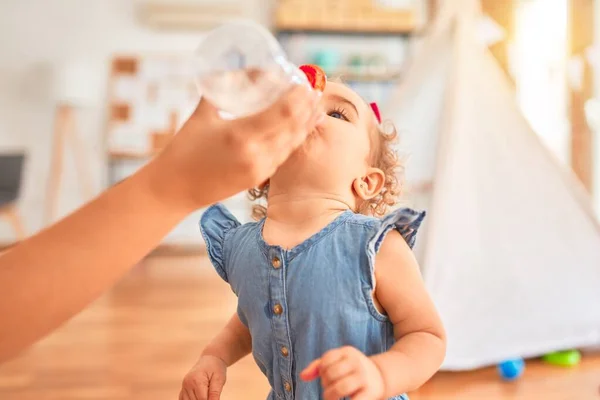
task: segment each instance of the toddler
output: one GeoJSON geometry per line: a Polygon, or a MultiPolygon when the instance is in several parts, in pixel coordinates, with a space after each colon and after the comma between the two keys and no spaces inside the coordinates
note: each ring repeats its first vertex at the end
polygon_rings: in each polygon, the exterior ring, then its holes
{"type": "Polygon", "coordinates": [[[304,145],[291,156],[269,181],[249,193],[254,200],[265,198],[267,206],[254,206],[258,222],[241,225],[222,205],[210,207],[199,222],[210,259],[219,275],[230,284],[238,299],[238,309],[227,325],[204,350],[199,360],[184,380],[180,400],[219,399],[227,368],[251,352],[258,366],[271,384],[268,400],[334,400],[348,398],[355,400],[407,399],[406,392],[416,389],[430,378],[441,365],[445,352],[445,334],[439,317],[422,281],[417,263],[411,251],[415,236],[425,214],[406,209],[398,209],[383,217],[398,196],[397,159],[391,145],[396,134],[383,132],[378,116],[362,98],[344,84],[329,82],[320,101],[327,116],[311,134],[304,145]]]}

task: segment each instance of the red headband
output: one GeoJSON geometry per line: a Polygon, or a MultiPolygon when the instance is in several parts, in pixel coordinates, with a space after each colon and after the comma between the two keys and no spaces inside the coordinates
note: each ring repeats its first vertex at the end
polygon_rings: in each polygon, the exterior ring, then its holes
{"type": "Polygon", "coordinates": [[[381,124],[381,116],[377,103],[373,102],[369,104],[370,105],[374,113],[379,124],[381,124]]]}

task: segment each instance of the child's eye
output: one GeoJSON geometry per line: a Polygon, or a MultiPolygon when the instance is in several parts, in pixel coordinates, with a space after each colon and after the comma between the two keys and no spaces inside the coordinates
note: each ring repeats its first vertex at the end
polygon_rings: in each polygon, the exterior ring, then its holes
{"type": "Polygon", "coordinates": [[[341,119],[347,121],[348,121],[348,119],[344,111],[342,110],[333,110],[328,113],[329,116],[333,118],[341,119]]]}

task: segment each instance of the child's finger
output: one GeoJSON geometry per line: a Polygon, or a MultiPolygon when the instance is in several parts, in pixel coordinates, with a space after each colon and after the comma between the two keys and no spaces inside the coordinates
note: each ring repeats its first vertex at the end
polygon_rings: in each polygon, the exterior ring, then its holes
{"type": "Polygon", "coordinates": [[[342,359],[337,362],[333,364],[322,370],[320,374],[323,387],[326,387],[350,374],[356,370],[356,366],[347,359],[342,359]]]}
{"type": "Polygon", "coordinates": [[[321,359],[317,359],[310,363],[300,374],[301,379],[305,381],[310,381],[315,379],[319,376],[321,363],[321,359]]]}
{"type": "Polygon", "coordinates": [[[366,390],[362,389],[352,395],[352,400],[371,400],[372,398],[366,390]]]}
{"type": "MultiPolygon", "coordinates": [[[[331,385],[325,388],[323,395],[325,400],[338,400],[342,398],[351,396],[360,390],[362,386],[361,380],[354,374],[352,374],[341,379],[335,382],[331,385]]],[[[351,398],[354,400],[354,397],[351,398]]]]}
{"type": "Polygon", "coordinates": [[[187,393],[187,398],[190,400],[201,400],[202,398],[197,388],[190,388],[192,389],[188,389],[186,393],[187,393]]]}
{"type": "Polygon", "coordinates": [[[209,383],[204,383],[203,381],[203,383],[194,387],[190,396],[190,399],[195,400],[208,400],[209,398],[208,394],[209,390],[209,383]]]}
{"type": "Polygon", "coordinates": [[[219,400],[222,391],[225,383],[225,380],[220,377],[213,377],[213,379],[211,379],[210,386],[208,390],[208,400],[219,400]]]}
{"type": "Polygon", "coordinates": [[[322,365],[321,369],[324,370],[328,368],[332,365],[340,361],[346,357],[349,351],[345,348],[339,348],[337,349],[331,350],[325,353],[322,357],[322,365]]]}

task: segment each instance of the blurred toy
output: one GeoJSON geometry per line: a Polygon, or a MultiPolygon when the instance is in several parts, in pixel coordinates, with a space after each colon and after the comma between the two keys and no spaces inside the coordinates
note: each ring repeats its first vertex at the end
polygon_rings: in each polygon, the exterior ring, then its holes
{"type": "Polygon", "coordinates": [[[368,67],[369,73],[376,75],[384,74],[388,68],[388,60],[384,55],[380,54],[375,54],[368,58],[366,63],[368,67]]]}
{"type": "Polygon", "coordinates": [[[326,73],[330,74],[334,73],[337,69],[339,65],[340,61],[340,56],[338,52],[333,50],[320,50],[314,54],[313,59],[315,64],[319,65],[326,73]]]}
{"type": "Polygon", "coordinates": [[[498,364],[497,369],[499,374],[502,379],[508,381],[512,381],[517,379],[522,376],[525,368],[525,364],[524,359],[518,358],[516,359],[510,359],[498,364]]]}
{"type": "Polygon", "coordinates": [[[564,367],[571,367],[575,366],[579,364],[581,360],[581,353],[577,350],[567,350],[565,351],[560,351],[546,354],[541,358],[544,362],[552,365],[564,367]]]}
{"type": "Polygon", "coordinates": [[[363,57],[359,54],[353,54],[355,55],[351,55],[348,59],[348,65],[352,72],[357,73],[363,73],[364,63],[363,57]]]}
{"type": "Polygon", "coordinates": [[[298,68],[307,76],[309,82],[314,89],[323,92],[326,86],[327,81],[327,77],[325,73],[319,66],[306,64],[308,65],[303,65],[298,68]]]}

